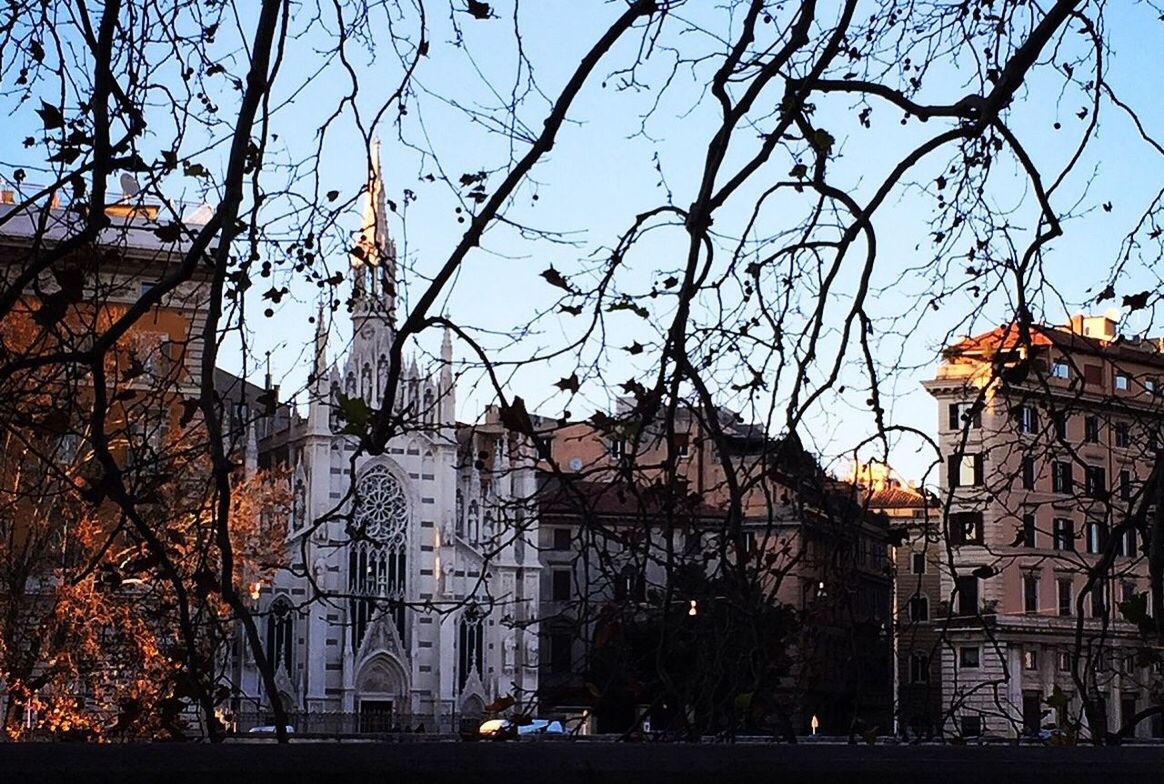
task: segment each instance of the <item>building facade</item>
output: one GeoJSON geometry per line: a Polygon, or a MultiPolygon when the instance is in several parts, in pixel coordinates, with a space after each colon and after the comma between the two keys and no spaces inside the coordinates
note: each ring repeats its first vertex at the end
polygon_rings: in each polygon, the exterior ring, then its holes
{"type": "MultiPolygon", "coordinates": [[[[1030,734],[1052,726],[1082,734],[1113,731],[1155,700],[1161,685],[1151,646],[1138,631],[1134,609],[1149,595],[1145,537],[1153,508],[1144,487],[1158,460],[1158,438],[1164,415],[1160,390],[1164,361],[1156,342],[1121,338],[1110,318],[1075,317],[1066,327],[1031,326],[1028,340],[1013,326],[969,338],[945,350],[936,377],[924,385],[938,403],[943,516],[938,564],[940,571],[940,599],[929,613],[943,628],[940,658],[944,732],[962,736],[1030,734]],[[1084,695],[1095,709],[1084,711],[1084,695]]],[[[1158,721],[1135,728],[1135,735],[1155,734],[1164,729],[1158,721]]]]}
{"type": "Polygon", "coordinates": [[[258,445],[263,465],[284,465],[291,473],[293,504],[286,568],[268,585],[255,586],[254,595],[277,671],[278,695],[265,694],[252,658],[239,650],[237,711],[261,710],[277,698],[308,728],[331,729],[318,717],[329,714],[356,715],[360,731],[401,727],[449,728],[457,718],[479,716],[499,697],[513,697],[524,710],[538,693],[538,595],[537,518],[526,514],[522,500],[533,496],[534,466],[528,449],[494,420],[472,427],[456,423],[451,341],[446,333],[438,367],[426,374],[412,360],[403,373],[395,403],[401,425],[382,455],[357,454],[357,439],[345,432],[352,412],[380,407],[388,377],[389,348],[395,337],[395,248],[387,232],[378,150],[375,146],[360,239],[352,255],[354,339],[345,355],[331,363],[320,309],[307,418],[285,410],[258,445]]]}
{"type": "MultiPolygon", "coordinates": [[[[892,710],[891,639],[891,584],[884,517],[865,513],[854,484],[830,478],[791,440],[772,439],[762,429],[724,413],[716,440],[696,415],[679,407],[670,446],[660,429],[629,445],[624,427],[603,428],[584,422],[556,428],[548,437],[553,466],[545,464],[541,508],[543,652],[541,680],[543,705],[574,715],[598,714],[591,726],[600,731],[624,731],[645,715],[647,724],[658,731],[676,726],[675,710],[660,711],[649,688],[638,695],[639,704],[611,703],[585,686],[600,681],[591,670],[599,644],[611,646],[601,629],[603,618],[636,619],[641,623],[671,612],[673,625],[697,627],[721,600],[716,581],[728,572],[743,571],[770,616],[786,619],[770,639],[719,641],[729,659],[750,646],[762,651],[766,675],[753,688],[765,695],[763,730],[787,734],[809,734],[815,717],[818,731],[835,736],[870,730],[889,732],[892,710]],[[729,471],[750,490],[740,499],[742,512],[737,538],[728,527],[729,471]],[[675,488],[668,491],[665,466],[668,449],[674,449],[675,488]]],[[[742,716],[718,718],[721,730],[742,716]]],[[[707,716],[691,709],[693,724],[707,716]]]]}
{"type": "Polygon", "coordinates": [[[940,534],[940,512],[938,500],[912,483],[904,481],[885,464],[867,464],[857,468],[853,480],[860,489],[863,504],[870,513],[882,515],[888,523],[893,582],[894,733],[908,737],[932,737],[942,722],[941,668],[937,664],[940,658],[941,620],[937,612],[941,601],[941,572],[944,551],[940,534]]]}

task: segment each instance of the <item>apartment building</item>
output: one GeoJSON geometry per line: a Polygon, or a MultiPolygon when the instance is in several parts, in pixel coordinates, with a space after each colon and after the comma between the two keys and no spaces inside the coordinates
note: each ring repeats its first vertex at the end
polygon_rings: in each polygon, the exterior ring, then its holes
{"type": "MultiPolygon", "coordinates": [[[[120,513],[110,501],[81,502],[74,490],[84,482],[95,488],[108,473],[95,457],[99,444],[108,449],[124,486],[143,499],[144,515],[153,521],[185,494],[166,488],[162,476],[188,482],[196,461],[178,459],[170,441],[182,427],[182,402],[198,395],[201,383],[202,339],[211,285],[204,271],[180,274],[187,246],[180,239],[161,236],[160,206],[129,198],[106,206],[106,226],[88,242],[75,242],[84,214],[54,197],[29,203],[14,190],[0,189],[0,282],[13,298],[0,326],[6,370],[0,426],[0,549],[5,553],[0,569],[0,606],[7,621],[0,630],[4,677],[0,687],[1,732],[37,731],[58,706],[85,705],[85,718],[109,726],[120,709],[110,694],[131,680],[114,661],[134,661],[134,640],[117,636],[113,623],[103,630],[104,659],[79,661],[73,671],[53,671],[54,645],[79,646],[57,607],[63,575],[91,573],[96,555],[79,531],[101,524],[112,528],[120,513]],[[101,376],[82,355],[96,345],[102,349],[101,376]],[[147,293],[154,302],[136,315],[131,310],[147,293]],[[49,361],[20,368],[21,361],[36,358],[49,361]],[[157,285],[168,279],[182,282],[164,288],[157,285]]],[[[142,601],[143,581],[110,566],[111,553],[130,548],[126,537],[107,541],[100,566],[108,583],[122,586],[107,602],[112,611],[142,601]]]]}
{"type": "MultiPolygon", "coordinates": [[[[602,613],[672,612],[678,622],[692,625],[719,602],[714,585],[726,568],[747,570],[751,584],[765,595],[764,606],[786,616],[794,629],[768,657],[772,668],[784,672],[767,692],[773,700],[766,721],[779,731],[809,734],[814,716],[819,733],[842,735],[874,728],[889,732],[892,699],[890,597],[885,518],[865,513],[853,483],[828,477],[794,439],[772,439],[762,428],[725,413],[717,425],[722,437],[714,438],[696,412],[679,409],[671,437],[662,430],[646,433],[635,443],[624,428],[575,423],[547,432],[552,460],[543,465],[543,493],[540,499],[543,627],[542,709],[594,710],[596,730],[623,729],[635,719],[631,705],[602,706],[584,688],[602,613]],[[737,539],[728,528],[729,465],[733,480],[749,489],[740,495],[741,515],[737,539]],[[664,481],[668,448],[673,450],[675,487],[664,481]],[[701,580],[683,582],[697,572],[701,580]]],[[[661,729],[671,718],[655,709],[651,725],[661,729]]],[[[649,691],[642,694],[642,711],[651,700],[649,691]]]]}
{"type": "Polygon", "coordinates": [[[941,513],[938,499],[915,484],[904,480],[885,464],[870,463],[856,467],[853,480],[859,489],[863,505],[870,513],[882,515],[888,523],[893,582],[893,626],[895,734],[911,737],[932,737],[942,722],[941,669],[938,665],[941,638],[941,621],[936,612],[942,599],[941,572],[946,555],[941,543],[941,513]]]}
{"type": "MultiPolygon", "coordinates": [[[[1144,485],[1158,459],[1160,426],[1164,420],[1164,356],[1156,342],[1122,338],[1111,318],[1076,316],[1065,327],[1032,326],[1026,337],[1013,325],[968,338],[944,350],[936,377],[923,383],[938,404],[942,515],[941,521],[940,598],[930,606],[930,617],[941,626],[940,676],[946,734],[1020,736],[1052,725],[1083,734],[1115,730],[1150,703],[1160,686],[1151,647],[1119,608],[1121,602],[1143,602],[1148,590],[1144,515],[1150,511],[1144,485]],[[1085,696],[1095,710],[1084,711],[1085,696]]],[[[1164,727],[1146,722],[1134,734],[1160,734],[1164,727]]]]}

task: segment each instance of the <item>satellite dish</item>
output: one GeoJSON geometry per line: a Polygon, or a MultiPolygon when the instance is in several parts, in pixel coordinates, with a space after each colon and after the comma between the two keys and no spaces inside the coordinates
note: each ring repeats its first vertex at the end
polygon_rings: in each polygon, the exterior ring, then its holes
{"type": "Polygon", "coordinates": [[[576,472],[581,470],[583,466],[583,462],[581,458],[577,457],[569,459],[569,466],[570,470],[576,472]]]}
{"type": "Polygon", "coordinates": [[[137,197],[141,191],[141,187],[135,178],[130,173],[126,172],[120,175],[120,183],[122,188],[124,200],[129,201],[137,197]]]}

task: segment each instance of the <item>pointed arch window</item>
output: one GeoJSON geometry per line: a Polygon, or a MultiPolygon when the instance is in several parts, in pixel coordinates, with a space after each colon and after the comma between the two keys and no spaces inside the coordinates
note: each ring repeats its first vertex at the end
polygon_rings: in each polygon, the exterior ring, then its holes
{"type": "Polygon", "coordinates": [[[459,627],[459,690],[463,690],[470,675],[474,670],[481,676],[483,668],[484,634],[484,624],[482,615],[476,605],[470,605],[465,611],[459,627]]]}
{"type": "Polygon", "coordinates": [[[355,397],[356,393],[356,376],[354,371],[349,371],[346,377],[345,390],[345,394],[350,398],[355,397]]]}
{"type": "Polygon", "coordinates": [[[286,597],[280,596],[272,604],[267,615],[266,630],[266,652],[276,670],[282,668],[291,676],[294,657],[294,610],[286,597]]]}
{"type": "Polygon", "coordinates": [[[434,412],[435,400],[433,392],[431,388],[427,388],[424,393],[423,400],[422,416],[425,423],[431,424],[437,419],[434,412]]]}
{"type": "Polygon", "coordinates": [[[349,546],[349,615],[353,651],[358,648],[376,612],[390,612],[402,642],[405,638],[405,603],[407,599],[407,534],[408,504],[403,488],[386,466],[376,465],[366,471],[357,484],[353,526],[360,539],[349,546]]]}

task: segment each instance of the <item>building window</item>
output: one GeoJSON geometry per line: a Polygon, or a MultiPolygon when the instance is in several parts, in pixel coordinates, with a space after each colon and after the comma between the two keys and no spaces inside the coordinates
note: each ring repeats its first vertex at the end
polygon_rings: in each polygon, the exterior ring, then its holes
{"type": "Polygon", "coordinates": [[[959,650],[959,667],[966,669],[977,669],[980,665],[980,649],[977,647],[961,647],[959,650]]]}
{"type": "Polygon", "coordinates": [[[408,562],[408,507],[406,495],[400,483],[385,465],[375,464],[364,473],[357,485],[353,525],[365,538],[350,544],[348,557],[349,620],[352,650],[357,651],[372,618],[378,612],[386,610],[391,614],[401,640],[406,640],[406,609],[408,562]]]}
{"type": "Polygon", "coordinates": [[[979,607],[978,600],[978,579],[972,575],[956,577],[956,616],[973,616],[978,614],[979,607]]]}
{"type": "Polygon", "coordinates": [[[910,659],[910,682],[916,684],[924,684],[929,682],[929,656],[923,653],[914,653],[910,659]]]}
{"type": "Polygon", "coordinates": [[[924,552],[915,552],[911,554],[911,573],[917,575],[922,575],[926,573],[926,557],[924,552]]]}
{"type": "Polygon", "coordinates": [[[1057,660],[1057,667],[1060,672],[1070,672],[1071,668],[1071,654],[1065,650],[1058,653],[1057,660]]]}
{"type": "Polygon", "coordinates": [[[1018,432],[1025,434],[1033,434],[1038,432],[1038,415],[1034,405],[1023,405],[1017,407],[1014,411],[1014,415],[1018,432]]]}
{"type": "Polygon", "coordinates": [[[465,611],[459,626],[459,689],[463,690],[470,675],[474,672],[484,680],[486,675],[483,670],[484,634],[484,624],[478,609],[475,605],[470,605],[465,611]]]}
{"type": "Polygon", "coordinates": [[[1023,654],[1023,669],[1030,671],[1038,671],[1038,652],[1034,649],[1024,649],[1023,654]]]}
{"type": "Polygon", "coordinates": [[[1066,440],[1068,436],[1068,413],[1060,411],[1052,413],[1052,417],[1056,438],[1060,440],[1066,440]]]}
{"type": "Polygon", "coordinates": [[[1129,388],[1129,377],[1125,372],[1117,371],[1114,375],[1114,388],[1118,391],[1127,391],[1129,388]]]}
{"type": "Polygon", "coordinates": [[[280,597],[272,603],[267,619],[266,640],[267,644],[266,653],[276,669],[283,668],[288,675],[293,675],[294,625],[294,612],[289,601],[285,597],[280,597]]]}
{"type": "Polygon", "coordinates": [[[1071,578],[1059,578],[1057,581],[1058,599],[1058,616],[1068,617],[1073,614],[1073,586],[1071,578]]]}
{"type": "Polygon", "coordinates": [[[1085,493],[1087,497],[1098,499],[1102,499],[1106,497],[1106,471],[1104,467],[1098,466],[1086,466],[1085,471],[1085,493]]]}
{"type": "Polygon", "coordinates": [[[981,409],[970,402],[949,403],[948,410],[948,430],[959,430],[968,424],[971,429],[981,428],[981,409]]]}
{"type": "Polygon", "coordinates": [[[1022,543],[1025,548],[1035,548],[1037,545],[1037,539],[1036,517],[1034,513],[1025,513],[1022,519],[1022,543]]]}
{"type": "Polygon", "coordinates": [[[1121,533],[1117,538],[1116,543],[1116,555],[1135,558],[1139,555],[1138,549],[1137,532],[1135,528],[1128,528],[1121,533]]]}
{"type": "Polygon", "coordinates": [[[1084,422],[1085,428],[1084,440],[1088,443],[1098,443],[1099,439],[1099,418],[1093,415],[1085,417],[1084,422]]]}
{"type": "Polygon", "coordinates": [[[1064,379],[1068,379],[1070,376],[1070,369],[1068,363],[1063,359],[1057,359],[1052,362],[1051,369],[1051,376],[1055,378],[1064,379]]]}
{"type": "Polygon", "coordinates": [[[622,460],[625,456],[625,451],[626,445],[624,440],[620,439],[614,439],[609,442],[608,449],[611,457],[616,460],[622,460]]]}
{"type": "Polygon", "coordinates": [[[614,591],[614,599],[620,600],[645,601],[645,582],[639,570],[632,564],[626,564],[621,570],[615,580],[614,591]]]}
{"type": "Polygon", "coordinates": [[[1075,537],[1073,521],[1068,518],[1055,518],[1053,526],[1053,546],[1055,550],[1068,551],[1075,551],[1075,537]]]}
{"type": "Polygon", "coordinates": [[[1092,585],[1089,595],[1091,610],[1091,616],[1094,618],[1103,618],[1107,616],[1107,586],[1106,582],[1098,582],[1092,585]]]}
{"type": "Polygon", "coordinates": [[[1024,604],[1024,612],[1031,614],[1038,613],[1039,609],[1038,604],[1038,591],[1039,579],[1037,575],[1032,573],[1028,573],[1023,576],[1024,604]]]}
{"type": "Polygon", "coordinates": [[[1022,461],[1022,487],[1026,490],[1034,490],[1036,477],[1035,460],[1032,456],[1025,456],[1022,461]]]}
{"type": "Polygon", "coordinates": [[[1106,543],[1106,535],[1104,523],[1097,521],[1088,521],[1086,529],[1086,552],[1090,554],[1098,554],[1104,551],[1106,543]]]}
{"type": "Polygon", "coordinates": [[[1121,590],[1121,601],[1125,602],[1133,600],[1136,595],[1136,586],[1134,582],[1127,580],[1122,580],[1120,584],[1121,590]]]}
{"type": "Polygon", "coordinates": [[[1068,461],[1054,461],[1052,464],[1052,491],[1056,493],[1070,494],[1073,490],[1073,476],[1072,463],[1068,461]]]}
{"type": "Polygon", "coordinates": [[[554,674],[569,674],[572,670],[572,637],[570,633],[555,633],[550,636],[550,671],[554,674]]]}
{"type": "Polygon", "coordinates": [[[948,456],[948,476],[950,487],[954,488],[966,486],[980,486],[983,482],[983,456],[979,454],[972,454],[958,455],[948,456]]]}
{"type": "Polygon", "coordinates": [[[917,595],[910,598],[908,605],[908,613],[910,621],[914,623],[928,622],[929,618],[928,605],[928,598],[924,595],[917,595]]]}
{"type": "Polygon", "coordinates": [[[950,540],[953,545],[981,545],[983,541],[983,516],[981,512],[957,512],[948,514],[949,524],[950,540]]]}
{"type": "Polygon", "coordinates": [[[1114,424],[1114,441],[1116,447],[1127,448],[1131,446],[1131,439],[1130,434],[1131,432],[1130,423],[1121,421],[1114,424]]]}
{"type": "Polygon", "coordinates": [[[1086,384],[1099,386],[1103,386],[1103,371],[1101,366],[1090,364],[1084,364],[1084,380],[1086,384]]]}
{"type": "Polygon", "coordinates": [[[1130,471],[1126,470],[1121,470],[1119,474],[1119,492],[1121,501],[1130,501],[1132,497],[1132,480],[1130,471]]]}
{"type": "Polygon", "coordinates": [[[570,569],[554,569],[552,572],[552,601],[568,601],[571,597],[572,575],[570,569]]]}
{"type": "Polygon", "coordinates": [[[571,543],[572,539],[571,530],[567,528],[557,528],[553,530],[553,550],[561,552],[571,550],[571,543]]]}
{"type": "Polygon", "coordinates": [[[978,715],[961,716],[961,728],[963,737],[977,737],[982,735],[982,717],[978,715]]]}
{"type": "Polygon", "coordinates": [[[1154,394],[1157,390],[1157,382],[1155,378],[1148,378],[1144,380],[1143,384],[1145,391],[1149,392],[1154,394]]]}
{"type": "Polygon", "coordinates": [[[678,433],[674,435],[675,453],[680,458],[686,458],[689,454],[689,434],[685,433],[678,433]]]}

